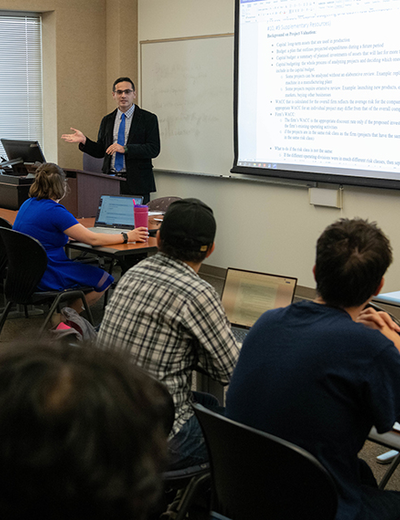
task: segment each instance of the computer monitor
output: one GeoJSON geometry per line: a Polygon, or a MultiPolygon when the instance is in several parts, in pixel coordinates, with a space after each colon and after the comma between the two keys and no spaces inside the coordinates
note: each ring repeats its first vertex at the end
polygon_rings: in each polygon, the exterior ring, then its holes
{"type": "Polygon", "coordinates": [[[26,163],[32,163],[38,162],[42,163],[46,162],[46,161],[38,141],[20,140],[0,139],[9,160],[20,158],[26,163]]]}

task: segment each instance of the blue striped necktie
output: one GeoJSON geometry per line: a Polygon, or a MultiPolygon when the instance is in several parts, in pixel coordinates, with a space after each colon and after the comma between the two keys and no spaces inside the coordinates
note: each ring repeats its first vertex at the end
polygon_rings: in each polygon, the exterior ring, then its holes
{"type": "MultiPolygon", "coordinates": [[[[121,120],[119,128],[118,135],[117,143],[123,146],[125,145],[125,123],[126,117],[124,113],[123,113],[121,117],[121,120]]],[[[120,171],[123,167],[123,158],[124,154],[117,152],[116,151],[115,162],[115,169],[116,171],[120,171]]]]}

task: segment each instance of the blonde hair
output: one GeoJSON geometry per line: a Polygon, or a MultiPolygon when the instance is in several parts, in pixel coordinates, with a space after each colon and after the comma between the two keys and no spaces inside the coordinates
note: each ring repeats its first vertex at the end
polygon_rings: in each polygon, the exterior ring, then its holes
{"type": "Polygon", "coordinates": [[[30,188],[29,193],[29,197],[35,197],[39,199],[46,199],[61,200],[68,192],[65,171],[57,165],[53,163],[42,163],[37,169],[35,173],[35,179],[30,188]]]}

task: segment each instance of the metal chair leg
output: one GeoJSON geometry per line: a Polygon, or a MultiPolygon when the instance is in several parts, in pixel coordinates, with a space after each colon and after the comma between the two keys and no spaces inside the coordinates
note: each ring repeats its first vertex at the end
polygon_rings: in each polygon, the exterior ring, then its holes
{"type": "Polygon", "coordinates": [[[90,308],[87,303],[85,295],[82,291],[76,290],[77,291],[72,291],[60,293],[55,299],[52,304],[50,308],[46,318],[39,332],[39,337],[41,337],[48,326],[52,316],[57,309],[61,301],[72,298],[73,299],[81,298],[89,321],[93,326],[93,317],[90,308]]]}
{"type": "Polygon", "coordinates": [[[210,481],[210,474],[207,473],[199,477],[193,477],[190,483],[185,490],[180,503],[177,509],[177,513],[176,520],[183,520],[185,518],[191,503],[201,487],[204,482],[210,481]]]}
{"type": "Polygon", "coordinates": [[[10,302],[9,300],[6,305],[0,318],[0,333],[1,333],[8,315],[10,311],[12,304],[11,300],[10,302]]]}
{"type": "Polygon", "coordinates": [[[400,463],[400,452],[393,460],[385,474],[379,484],[379,489],[384,489],[395,470],[400,463]]]}

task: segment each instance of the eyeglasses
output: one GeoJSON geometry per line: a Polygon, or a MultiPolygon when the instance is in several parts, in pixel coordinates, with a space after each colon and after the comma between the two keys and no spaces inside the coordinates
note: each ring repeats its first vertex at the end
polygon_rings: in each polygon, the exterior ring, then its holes
{"type": "Polygon", "coordinates": [[[113,91],[118,95],[126,94],[127,95],[133,92],[133,90],[131,89],[127,89],[125,90],[119,90],[113,91]]]}

